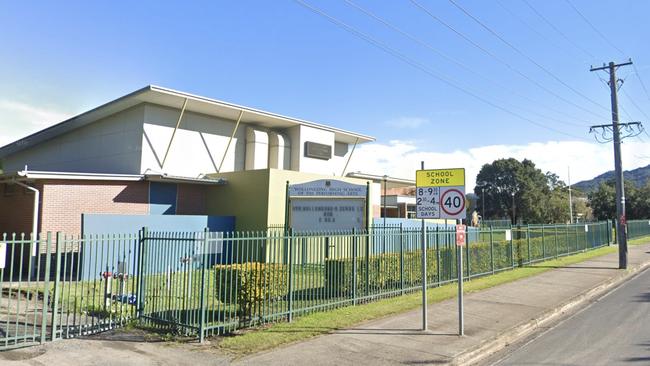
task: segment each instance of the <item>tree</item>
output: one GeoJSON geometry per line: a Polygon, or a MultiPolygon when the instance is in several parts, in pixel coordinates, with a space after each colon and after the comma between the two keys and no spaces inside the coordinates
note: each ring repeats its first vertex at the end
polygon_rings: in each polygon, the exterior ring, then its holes
{"type": "MultiPolygon", "coordinates": [[[[650,181],[640,188],[636,187],[632,181],[625,181],[626,215],[627,219],[645,219],[650,217],[650,181]]],[[[616,205],[615,180],[610,180],[601,183],[597,190],[592,192],[588,196],[589,206],[592,208],[594,216],[599,219],[611,219],[616,217],[616,205]]]]}
{"type": "Polygon", "coordinates": [[[496,218],[509,217],[513,223],[521,221],[540,223],[541,222],[555,222],[568,221],[568,196],[565,185],[556,174],[550,172],[544,173],[531,161],[526,159],[520,162],[514,158],[496,160],[492,163],[483,165],[477,177],[477,185],[473,191],[479,196],[478,207],[485,207],[484,218],[496,218]]]}

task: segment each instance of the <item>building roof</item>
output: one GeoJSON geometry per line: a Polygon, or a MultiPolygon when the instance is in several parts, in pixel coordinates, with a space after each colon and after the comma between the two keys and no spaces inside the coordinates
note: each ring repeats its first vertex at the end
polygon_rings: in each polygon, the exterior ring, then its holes
{"type": "Polygon", "coordinates": [[[221,185],[226,184],[226,180],[222,178],[197,178],[174,176],[156,173],[154,174],[115,174],[93,173],[62,172],[44,171],[29,171],[26,170],[7,174],[0,174],[0,183],[4,182],[19,181],[31,181],[43,179],[64,180],[81,180],[104,181],[147,181],[169,183],[202,184],[205,185],[221,185]]]}
{"type": "Polygon", "coordinates": [[[153,85],[149,85],[119,98],[33,134],[0,148],[0,158],[38,144],[124,110],[142,103],[150,103],[180,109],[187,98],[186,111],[208,115],[231,120],[238,120],[239,114],[243,112],[241,122],[268,128],[280,129],[300,125],[311,127],[333,132],[337,141],[353,144],[374,141],[373,137],[352,132],[300,119],[285,116],[265,111],[174,90],[153,85]]]}
{"type": "Polygon", "coordinates": [[[367,173],[357,172],[351,172],[346,174],[347,177],[369,180],[373,181],[375,183],[381,183],[386,182],[386,189],[399,188],[414,187],[416,184],[415,180],[406,179],[387,176],[376,175],[367,173]]]}

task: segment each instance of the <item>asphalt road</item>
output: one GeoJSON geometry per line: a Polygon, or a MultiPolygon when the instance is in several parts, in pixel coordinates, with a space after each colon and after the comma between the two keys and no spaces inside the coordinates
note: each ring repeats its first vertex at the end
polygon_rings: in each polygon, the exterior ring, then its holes
{"type": "Polygon", "coordinates": [[[646,271],[613,291],[595,303],[509,354],[499,361],[495,365],[623,365],[650,365],[650,269],[646,271]]]}

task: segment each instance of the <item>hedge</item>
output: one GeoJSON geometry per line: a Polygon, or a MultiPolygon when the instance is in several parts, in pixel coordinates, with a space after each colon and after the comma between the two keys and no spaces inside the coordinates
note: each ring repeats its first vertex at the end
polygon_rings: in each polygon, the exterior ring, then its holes
{"type": "Polygon", "coordinates": [[[227,304],[236,304],[239,316],[246,319],[250,319],[254,316],[261,316],[264,304],[271,301],[276,301],[285,297],[288,291],[287,270],[286,264],[268,264],[256,262],[239,264],[219,265],[214,266],[216,274],[216,284],[220,301],[227,304]]]}
{"type": "MultiPolygon", "coordinates": [[[[392,289],[396,290],[412,288],[421,284],[421,250],[403,252],[403,269],[400,268],[401,253],[387,253],[371,255],[367,258],[363,254],[356,258],[356,291],[354,295],[353,270],[354,258],[326,259],[326,286],[329,293],[337,297],[360,297],[392,289]]],[[[584,233],[578,232],[577,244],[575,232],[569,232],[568,241],[565,233],[560,233],[556,236],[551,234],[544,237],[536,237],[517,239],[510,241],[503,240],[493,241],[492,250],[489,242],[475,242],[463,248],[464,260],[464,272],[467,276],[467,255],[469,251],[469,266],[471,275],[485,274],[514,266],[519,266],[542,259],[597,246],[597,243],[587,243],[584,233]]],[[[437,253],[435,249],[427,249],[427,278],[430,283],[441,282],[456,278],[456,246],[441,246],[437,253]],[[438,278],[438,262],[440,266],[440,278],[438,278]]]]}

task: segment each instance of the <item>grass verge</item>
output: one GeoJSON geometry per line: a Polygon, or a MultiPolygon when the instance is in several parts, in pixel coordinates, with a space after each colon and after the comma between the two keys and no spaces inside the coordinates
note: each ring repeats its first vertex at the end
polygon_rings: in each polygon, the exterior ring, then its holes
{"type": "MultiPolygon", "coordinates": [[[[219,344],[219,348],[234,357],[238,357],[274,348],[283,345],[304,340],[336,330],[350,327],[363,322],[401,313],[421,307],[421,293],[417,292],[406,295],[377,301],[361,305],[344,307],[329,311],[314,313],[295,318],[292,323],[277,323],[269,326],[249,330],[241,334],[225,337],[219,344]]],[[[464,289],[467,294],[539,274],[557,267],[565,266],[581,262],[596,257],[615,252],[617,247],[603,247],[595,250],[541,262],[531,266],[518,268],[492,275],[471,280],[465,284],[464,289]]],[[[429,289],[427,296],[428,303],[434,303],[455,297],[458,289],[454,283],[439,287],[429,289]]],[[[649,242],[650,237],[644,237],[629,241],[630,246],[649,242]]]]}

